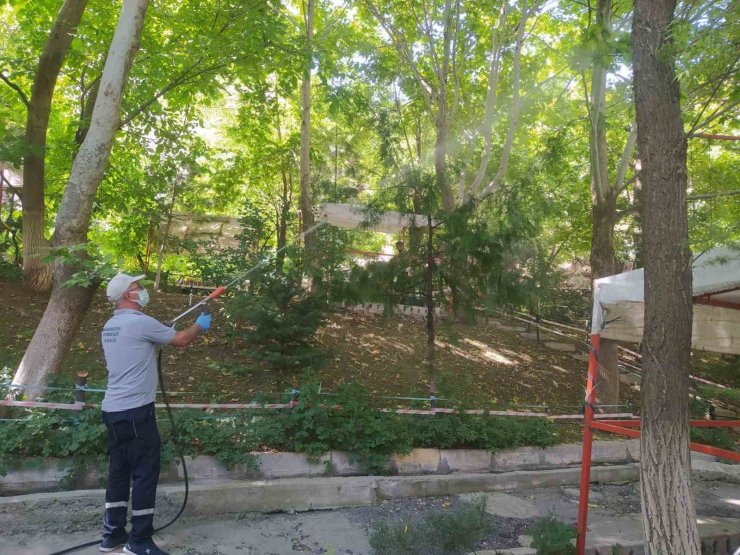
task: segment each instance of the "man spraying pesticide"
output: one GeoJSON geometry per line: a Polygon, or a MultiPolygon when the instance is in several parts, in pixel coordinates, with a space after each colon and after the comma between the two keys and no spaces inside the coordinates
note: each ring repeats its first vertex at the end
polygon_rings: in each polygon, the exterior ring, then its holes
{"type": "MultiPolygon", "coordinates": [[[[156,423],[154,402],[161,369],[161,347],[165,345],[183,347],[191,343],[202,332],[210,328],[211,316],[207,308],[208,301],[222,295],[238,283],[243,283],[249,275],[260,270],[269,263],[269,256],[215,291],[164,325],[141,311],[149,301],[148,292],[139,283],[145,275],[133,276],[120,273],[109,282],[107,289],[108,298],[115,305],[114,316],[103,326],[102,341],[109,375],[108,384],[102,407],[108,437],[109,467],[104,518],[103,540],[84,543],[50,554],[61,555],[100,543],[100,551],[109,552],[123,545],[127,555],[169,555],[152,541],[153,534],[172,525],[184,511],[189,489],[184,457],[180,452],[185,480],[185,498],[179,513],[168,524],[153,529],[154,508],[160,465],[160,437],[156,423]],[[199,308],[201,312],[193,325],[183,331],[176,331],[173,326],[179,320],[199,308]],[[125,531],[129,492],[132,481],[131,506],[131,533],[125,531]]],[[[272,254],[276,255],[326,223],[318,222],[272,254]]],[[[164,386],[160,383],[164,401],[174,430],[175,426],[164,386]]]]}
{"type": "Polygon", "coordinates": [[[161,323],[142,311],[149,301],[148,291],[139,284],[144,275],[135,276],[119,273],[107,285],[107,298],[115,304],[114,316],[105,324],[102,333],[102,341],[108,372],[108,385],[102,404],[102,417],[107,429],[109,464],[103,525],[104,529],[100,550],[109,553],[124,544],[123,552],[132,555],[168,555],[152,541],[156,491],[160,468],[160,437],[156,421],[154,404],[157,388],[157,348],[164,345],[183,347],[194,341],[200,333],[209,329],[211,324],[211,316],[205,309],[188,329],[178,331],[161,323]],[[128,535],[125,529],[131,482],[131,531],[128,535]]]}

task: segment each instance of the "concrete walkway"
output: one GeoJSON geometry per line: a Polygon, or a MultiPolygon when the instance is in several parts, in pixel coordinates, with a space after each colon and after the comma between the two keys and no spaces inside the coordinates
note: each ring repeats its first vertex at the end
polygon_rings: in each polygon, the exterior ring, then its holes
{"type": "MultiPolygon", "coordinates": [[[[216,500],[207,513],[185,516],[154,539],[173,555],[293,555],[297,553],[347,555],[372,555],[368,537],[379,521],[395,521],[422,516],[426,510],[454,510],[481,496],[487,497],[487,511],[495,520],[494,531],[478,554],[534,555],[534,550],[518,546],[516,539],[534,519],[554,515],[563,522],[575,523],[578,491],[573,485],[528,486],[506,491],[475,491],[439,498],[429,497],[384,499],[361,507],[268,514],[237,512],[227,505],[234,499],[222,495],[224,484],[198,485],[219,494],[223,514],[216,513],[216,500]]],[[[45,555],[96,538],[99,532],[101,497],[72,495],[35,494],[21,502],[0,498],[0,554],[45,555]]],[[[612,547],[617,544],[630,548],[625,553],[642,554],[642,527],[639,511],[639,488],[636,482],[627,481],[619,484],[595,484],[592,488],[588,543],[591,554],[612,555],[612,547]]],[[[731,554],[740,546],[740,483],[696,480],[694,487],[700,530],[712,552],[722,555],[731,554]]],[[[179,500],[170,495],[159,499],[157,522],[164,523],[175,514],[179,500]]],[[[94,545],[77,553],[88,554],[99,553],[94,545]]],[[[323,479],[317,479],[308,479],[318,485],[323,479]]]]}

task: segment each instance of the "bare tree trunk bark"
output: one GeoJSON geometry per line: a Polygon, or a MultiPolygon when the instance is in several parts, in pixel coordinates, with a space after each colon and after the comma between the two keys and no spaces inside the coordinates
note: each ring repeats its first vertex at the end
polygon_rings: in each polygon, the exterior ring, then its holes
{"type": "Polygon", "coordinates": [[[644,377],[642,390],[641,457],[641,498],[647,553],[654,554],[700,555],[700,543],[690,482],[689,419],[689,364],[693,314],[691,255],[688,247],[686,141],[680,110],[680,91],[674,68],[674,57],[669,31],[675,7],[675,0],[636,0],[633,18],[632,38],[635,102],[638,136],[638,149],[641,159],[644,200],[645,296],[645,324],[643,342],[644,377]]]}
{"type": "MultiPolygon", "coordinates": [[[[314,221],[310,167],[311,105],[311,76],[313,56],[312,50],[313,32],[313,23],[315,0],[308,0],[305,15],[305,43],[308,57],[305,63],[301,92],[301,114],[300,179],[300,202],[302,218],[302,229],[304,233],[314,225],[314,221]]],[[[314,290],[314,278],[316,270],[315,256],[316,244],[315,238],[312,233],[307,233],[304,237],[305,260],[309,290],[314,290]]]]}
{"type": "MultiPolygon", "coordinates": [[[[137,50],[149,0],[124,0],[120,15],[107,58],[89,131],[74,161],[56,219],[56,229],[51,243],[56,247],[68,247],[85,243],[95,194],[104,174],[109,158],[115,133],[119,124],[121,99],[133,59],[137,50]]],[[[14,383],[33,386],[44,385],[50,374],[59,371],[61,363],[71,344],[98,285],[94,283],[87,287],[63,287],[66,280],[80,269],[77,264],[58,260],[55,264],[54,288],[48,305],[14,377],[14,383]]]]}
{"type": "Polygon", "coordinates": [[[52,267],[42,261],[49,251],[49,243],[45,236],[45,160],[46,138],[53,95],[59,72],[76,32],[87,4],[87,0],[65,0],[59,12],[40,57],[35,77],[28,109],[25,139],[28,150],[24,158],[23,175],[24,192],[23,205],[23,252],[24,260],[23,271],[25,288],[37,291],[46,291],[52,287],[52,267]]]}

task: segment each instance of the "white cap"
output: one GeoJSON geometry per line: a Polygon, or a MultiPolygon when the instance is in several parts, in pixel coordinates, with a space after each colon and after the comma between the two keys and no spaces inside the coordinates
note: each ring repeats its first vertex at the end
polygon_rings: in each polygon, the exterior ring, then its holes
{"type": "Polygon", "coordinates": [[[118,300],[130,286],[131,284],[143,279],[146,275],[132,276],[123,273],[119,273],[114,277],[112,278],[108,284],[106,291],[109,301],[114,302],[118,300]]]}

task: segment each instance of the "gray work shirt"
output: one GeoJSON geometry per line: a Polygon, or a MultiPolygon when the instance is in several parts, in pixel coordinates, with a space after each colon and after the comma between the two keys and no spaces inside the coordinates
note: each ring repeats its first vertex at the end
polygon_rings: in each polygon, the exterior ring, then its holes
{"type": "Polygon", "coordinates": [[[114,311],[114,315],[105,325],[102,332],[102,343],[108,370],[108,383],[101,410],[112,412],[137,408],[155,401],[158,380],[156,362],[156,349],[158,345],[169,344],[177,332],[174,329],[166,326],[155,319],[137,310],[129,309],[119,309],[114,311]]]}

